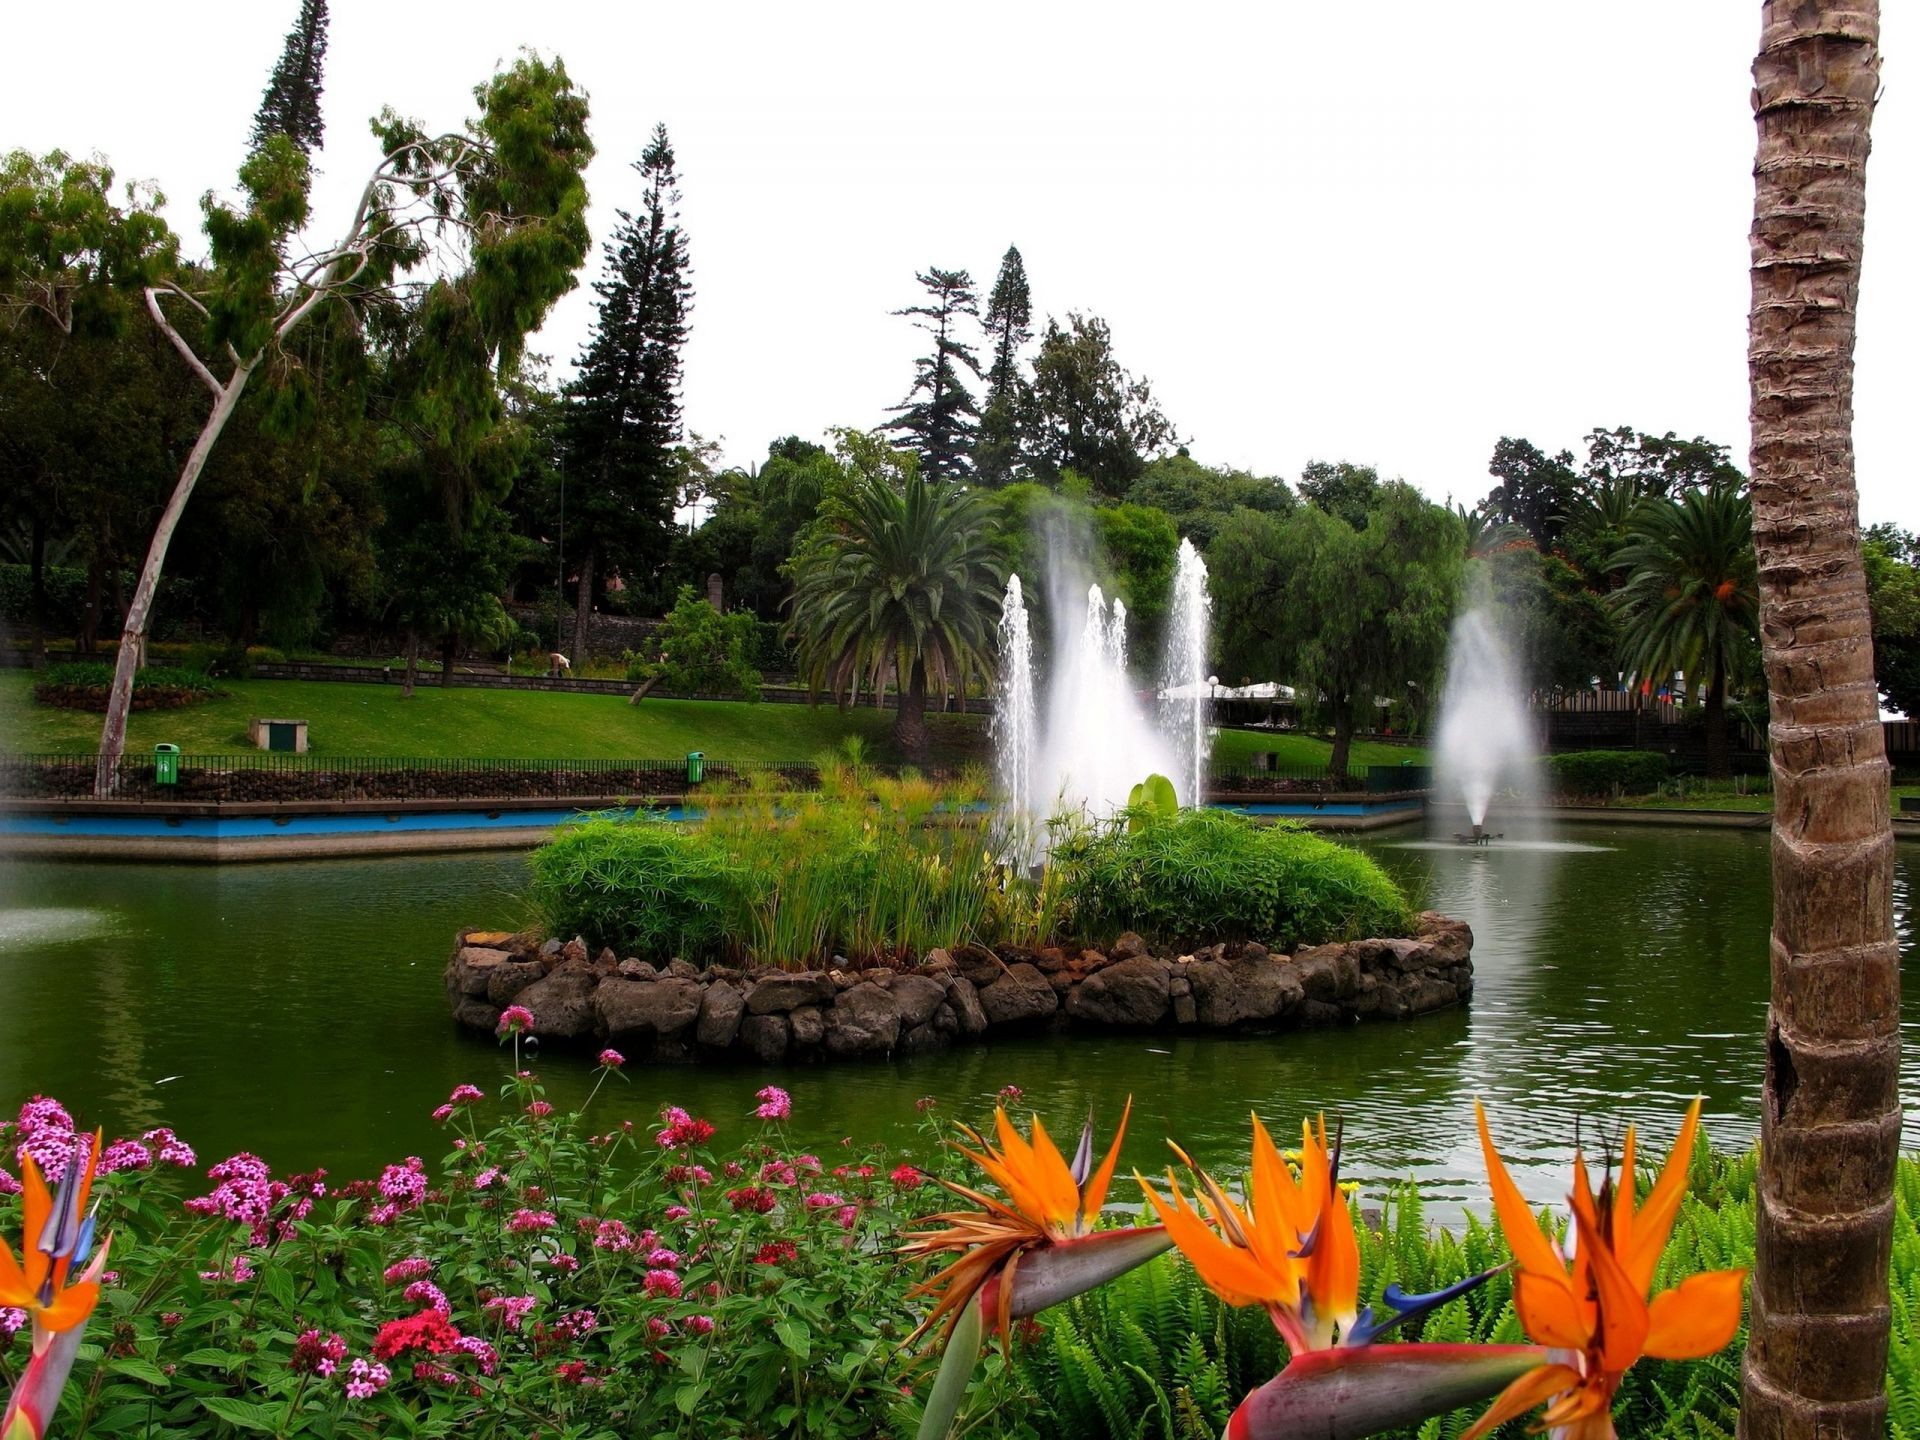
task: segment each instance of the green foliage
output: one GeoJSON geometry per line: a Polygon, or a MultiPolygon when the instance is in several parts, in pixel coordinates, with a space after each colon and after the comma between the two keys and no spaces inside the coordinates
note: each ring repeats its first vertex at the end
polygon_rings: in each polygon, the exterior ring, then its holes
{"type": "Polygon", "coordinates": [[[1238,508],[1285,514],[1298,502],[1285,480],[1228,468],[1211,468],[1193,459],[1184,447],[1174,454],[1153,459],[1125,495],[1130,504],[1155,508],[1167,513],[1179,535],[1190,539],[1204,551],[1209,547],[1223,522],[1238,508]]]}
{"type": "Polygon", "coordinates": [[[1595,677],[1614,674],[1619,646],[1619,629],[1602,597],[1587,587],[1579,573],[1560,556],[1541,552],[1525,538],[1496,547],[1470,564],[1470,569],[1484,574],[1487,592],[1496,607],[1530,685],[1569,690],[1586,688],[1595,677]]]}
{"type": "Polygon", "coordinates": [[[1503,436],[1497,442],[1488,467],[1496,483],[1482,502],[1482,510],[1493,520],[1523,528],[1541,550],[1556,549],[1569,517],[1585,490],[1574,469],[1574,455],[1564,450],[1550,457],[1526,440],[1503,436]]]}
{"type": "Polygon", "coordinates": [[[1668,758],[1659,752],[1594,750],[1547,756],[1546,766],[1557,794],[1572,797],[1617,796],[1632,793],[1649,793],[1659,788],[1668,775],[1668,758]]]}
{"type": "Polygon", "coordinates": [[[761,627],[748,612],[735,611],[722,615],[690,586],[682,586],[672,611],[657,636],[658,658],[632,661],[627,672],[631,680],[650,680],[667,690],[755,701],[759,699],[760,673],[751,663],[762,642],[761,627]]]}
{"type": "Polygon", "coordinates": [[[822,761],[822,792],[799,793],[774,785],[701,797],[709,818],[697,826],[638,818],[597,817],[564,829],[533,858],[531,895],[553,934],[580,933],[625,953],[705,962],[728,956],[801,969],[839,955],[862,961],[891,961],[982,938],[994,903],[991,840],[983,817],[968,811],[980,792],[974,783],[940,787],[915,777],[887,780],[840,756],[822,761]]]}
{"type": "Polygon", "coordinates": [[[1892,707],[1911,717],[1920,716],[1920,567],[1915,564],[1916,547],[1911,536],[1893,533],[1869,536],[1862,548],[1872,615],[1876,681],[1892,707]]]}
{"type": "Polygon", "coordinates": [[[1627,578],[1613,601],[1623,624],[1622,659],[1633,674],[1660,684],[1680,670],[1698,685],[1723,687],[1737,663],[1738,651],[1755,643],[1759,601],[1750,499],[1734,488],[1687,491],[1676,500],[1647,500],[1634,512],[1629,541],[1613,562],[1627,578]]]}
{"type": "Polygon", "coordinates": [[[35,310],[63,335],[119,329],[138,305],[138,288],[170,272],[177,263],[178,242],[159,213],[166,200],[150,183],[128,183],[122,204],[113,199],[114,171],[101,161],[78,161],[58,149],[40,157],[17,149],[0,158],[0,299],[8,307],[35,310]]]}
{"type": "Polygon", "coordinates": [[[272,135],[286,136],[305,156],[322,147],[325,123],[320,107],[328,18],[326,0],[303,0],[294,28],[289,32],[254,121],[251,142],[257,147],[272,135]]]}
{"type": "Polygon", "coordinates": [[[1172,783],[1166,776],[1155,773],[1131,788],[1127,804],[1129,830],[1137,830],[1148,824],[1177,818],[1179,811],[1177,796],[1172,783]]]}
{"type": "Polygon", "coordinates": [[[1328,771],[1345,776],[1350,738],[1359,714],[1380,697],[1398,698],[1428,690],[1440,666],[1460,586],[1465,547],[1460,519],[1402,482],[1373,485],[1362,467],[1324,467],[1313,501],[1283,515],[1237,510],[1223,525],[1208,556],[1223,671],[1238,679],[1278,679],[1323,695],[1335,742],[1328,771]],[[1346,510],[1370,496],[1364,529],[1323,506],[1346,510]]]}
{"type": "Polygon", "coordinates": [[[1127,606],[1129,618],[1129,642],[1136,653],[1151,655],[1159,650],[1169,607],[1180,536],[1168,514],[1152,508],[1129,503],[1095,508],[1092,513],[1096,538],[1117,582],[1116,591],[1127,606]]]}
{"type": "Polygon", "coordinates": [[[1009,246],[1003,257],[982,321],[991,352],[986,391],[974,453],[975,483],[991,486],[1007,484],[1025,469],[1023,419],[1031,406],[1031,388],[1019,371],[1020,352],[1031,340],[1031,297],[1023,259],[1017,247],[1009,246]]]}
{"type": "Polygon", "coordinates": [[[1148,382],[1122,369],[1114,355],[1109,327],[1101,318],[1069,312],[1065,328],[1050,318],[1034,362],[1028,442],[1033,471],[1042,479],[1058,485],[1069,469],[1087,478],[1094,492],[1106,498],[1119,498],[1142,473],[1148,459],[1173,443],[1174,429],[1153,398],[1148,382]]]}
{"type": "Polygon", "coordinates": [[[1151,941],[1177,945],[1251,938],[1283,948],[1349,938],[1406,934],[1414,916],[1409,900],[1369,856],[1289,825],[1257,823],[1233,812],[1190,809],[1143,826],[1101,825],[1072,833],[1053,851],[1077,933],[1098,941],[1132,929],[1151,941]]]}

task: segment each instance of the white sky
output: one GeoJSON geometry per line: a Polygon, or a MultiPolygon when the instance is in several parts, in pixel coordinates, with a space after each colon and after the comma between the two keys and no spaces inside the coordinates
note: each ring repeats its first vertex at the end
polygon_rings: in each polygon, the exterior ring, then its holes
{"type": "MultiPolygon", "coordinates": [[[[595,242],[640,189],[629,169],[656,119],[668,123],[682,171],[698,298],[685,366],[687,420],[746,463],[778,435],[876,423],[906,391],[917,334],[887,312],[916,299],[916,268],[969,267],[984,292],[1009,241],[1023,249],[1039,313],[1088,309],[1109,319],[1121,363],[1146,375],[1198,458],[1294,477],[1309,458],[1369,461],[1439,497],[1478,498],[1494,440],[1503,432],[1570,449],[1596,423],[1714,437],[1745,463],[1747,250],[1754,134],[1748,92],[1760,7],[1727,0],[1486,0],[1467,8],[1416,0],[1188,5],[695,3],[671,7],[564,0],[333,0],[317,229],[340,225],[376,152],[363,122],[385,102],[442,129],[471,112],[470,88],[524,44],[560,54],[593,101],[595,242]]],[[[176,228],[199,244],[197,196],[232,184],[249,124],[297,0],[228,0],[174,9],[128,0],[8,7],[0,145],[104,153],[123,176],[160,181],[176,228]]],[[[1876,118],[1855,409],[1863,517],[1920,528],[1920,502],[1906,426],[1920,325],[1920,24],[1899,3],[1885,5],[1885,94],[1876,118]]],[[[560,304],[536,347],[569,366],[592,314],[585,284],[560,304]]]]}

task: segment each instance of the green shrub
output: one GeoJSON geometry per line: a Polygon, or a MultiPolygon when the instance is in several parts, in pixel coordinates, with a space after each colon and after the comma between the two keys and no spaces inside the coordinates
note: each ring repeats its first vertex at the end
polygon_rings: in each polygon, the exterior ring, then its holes
{"type": "Polygon", "coordinates": [[[759,700],[761,676],[750,661],[758,640],[756,620],[747,612],[720,613],[689,586],[682,586],[673,609],[654,638],[658,655],[629,657],[626,678],[635,681],[649,681],[673,693],[712,695],[755,701],[759,700]]]}
{"type": "Polygon", "coordinates": [[[1659,752],[1594,750],[1553,755],[1547,758],[1547,767],[1555,792],[1564,796],[1612,796],[1630,793],[1652,793],[1668,775],[1668,759],[1659,752]]]}
{"type": "Polygon", "coordinates": [[[737,867],[694,826],[642,815],[634,817],[598,816],[564,828],[531,858],[531,894],[550,933],[566,936],[580,934],[627,954],[705,959],[715,954],[725,933],[724,922],[742,885],[737,867]]]}
{"type": "MultiPolygon", "coordinates": [[[[113,666],[103,661],[79,661],[51,665],[34,687],[36,702],[61,708],[105,711],[113,677],[113,666]]],[[[215,692],[212,681],[204,672],[169,666],[150,666],[135,672],[132,703],[134,709],[174,708],[210,698],[215,692]]]]}
{"type": "Polygon", "coordinates": [[[1254,939],[1287,947],[1341,939],[1408,934],[1415,916],[1408,898],[1370,857],[1289,824],[1263,824],[1223,810],[1189,810],[1142,825],[1103,825],[1071,835],[1054,851],[1054,865],[1065,870],[1065,894],[1074,927],[1086,939],[1101,940],[1131,929],[1151,941],[1172,944],[1254,939]]]}

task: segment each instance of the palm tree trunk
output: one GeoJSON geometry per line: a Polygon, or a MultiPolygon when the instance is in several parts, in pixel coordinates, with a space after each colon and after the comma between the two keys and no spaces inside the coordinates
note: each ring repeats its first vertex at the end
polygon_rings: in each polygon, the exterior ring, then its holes
{"type": "Polygon", "coordinates": [[[917,657],[912,665],[907,686],[898,693],[894,737],[896,745],[905,756],[916,763],[924,763],[928,752],[928,736],[926,726],[927,681],[924,663],[917,657]]]}
{"type": "Polygon", "coordinates": [[[1724,669],[1717,669],[1704,700],[1704,718],[1708,777],[1714,779],[1729,779],[1731,772],[1726,707],[1726,681],[1724,669]]]}
{"type": "Polygon", "coordinates": [[[1899,1146],[1898,1057],[1899,957],[1891,918],[1892,850],[1888,786],[1859,539],[1851,427],[1852,367],[1871,115],[1879,83],[1878,0],[1765,0],[1754,93],[1758,129],[1749,352],[1755,545],[1759,561],[1762,643],[1770,694],[1774,792],[1772,990],[1766,1051],[1756,1265],[1739,1430],[1745,1440],[1862,1440],[1885,1433],[1893,1174],[1899,1146]]]}

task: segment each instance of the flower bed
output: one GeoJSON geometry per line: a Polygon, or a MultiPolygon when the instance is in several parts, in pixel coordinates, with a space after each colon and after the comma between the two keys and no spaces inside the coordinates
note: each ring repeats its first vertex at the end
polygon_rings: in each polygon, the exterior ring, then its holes
{"type": "MultiPolygon", "coordinates": [[[[52,707],[105,712],[113,678],[113,667],[103,662],[75,662],[49,666],[44,677],[34,687],[35,702],[52,707]]],[[[210,677],[202,672],[175,667],[147,667],[135,672],[131,709],[150,710],[178,708],[210,699],[217,693],[210,677]]]]}
{"type": "MultiPolygon", "coordinates": [[[[861,1437],[911,1433],[935,1388],[929,1345],[907,1343],[931,1303],[911,1292],[928,1272],[896,1251],[955,1200],[931,1180],[989,1186],[1007,1205],[1030,1205],[935,1145],[909,1157],[848,1144],[828,1157],[796,1153],[783,1132],[792,1102],[772,1086],[713,1120],[668,1106],[651,1132],[554,1111],[524,1071],[504,1084],[496,1111],[477,1086],[459,1085],[437,1113],[450,1143],[437,1165],[406,1156],[367,1180],[276,1174],[250,1153],[226,1158],[204,1172],[188,1144],[165,1129],[106,1145],[94,1183],[98,1237],[112,1236],[99,1296],[51,1432],[101,1437],[502,1433],[861,1437]]],[[[1003,1361],[988,1359],[956,1398],[969,1433],[987,1440],[1094,1440],[1114,1433],[1115,1416],[1152,1421],[1145,1434],[1218,1435],[1243,1398],[1289,1359],[1263,1308],[1223,1302],[1185,1257],[1164,1256],[1010,1326],[1003,1361]]],[[[1506,1236],[1475,1219],[1459,1237],[1429,1228],[1412,1188],[1350,1198],[1356,1301],[1385,1316],[1415,1291],[1443,1291],[1483,1278],[1404,1323],[1402,1339],[1438,1345],[1521,1340],[1506,1236]]],[[[1753,1257],[1754,1163],[1695,1152],[1689,1178],[1682,1144],[1674,1234],[1652,1278],[1654,1291],[1753,1257]]],[[[1731,1434],[1738,1389],[1738,1338],[1696,1364],[1644,1361],[1619,1375],[1613,1403],[1624,1434],[1731,1434]]],[[[28,1161],[57,1179],[87,1143],[59,1104],[36,1098],[0,1134],[0,1235],[20,1236],[19,1187],[28,1161]]],[[[1897,1415],[1920,1404],[1913,1308],[1897,1304],[1890,1388],[1897,1415]]],[[[1899,1169],[1895,1270],[1907,1275],[1920,1251],[1920,1168],[1907,1159],[1899,1169]]],[[[25,1312],[0,1306],[0,1394],[29,1369],[25,1312]]],[[[1535,1233],[1522,1258],[1552,1267],[1565,1261],[1535,1233]]],[[[1138,1141],[1102,1175],[1123,1177],[1146,1156],[1138,1141]]],[[[1131,1183],[1115,1178],[1112,1200],[1143,1221],[1131,1183]]],[[[1007,1175],[1017,1182],[1044,1173],[1038,1148],[1007,1175]]],[[[1023,1270],[1062,1242],[1033,1237],[1023,1270]]],[[[607,1054],[601,1083],[618,1083],[619,1055],[607,1054]]],[[[1638,1186],[1643,1212],[1654,1208],[1649,1175],[1638,1186]]],[[[1476,1406],[1432,1433],[1457,1434],[1476,1406]]]]}

